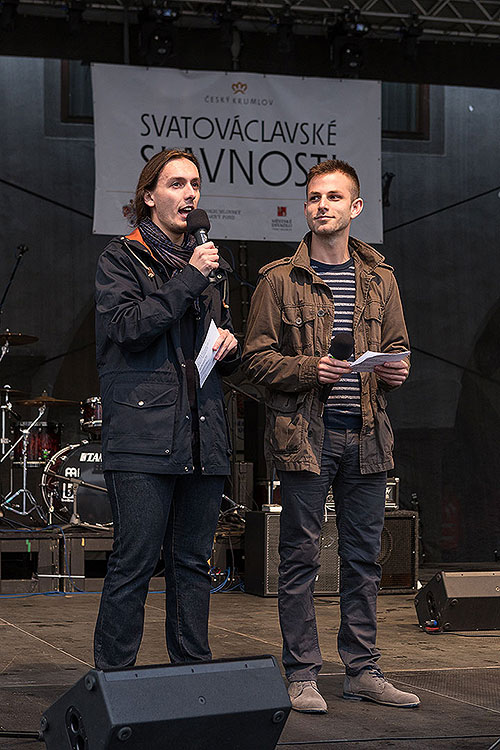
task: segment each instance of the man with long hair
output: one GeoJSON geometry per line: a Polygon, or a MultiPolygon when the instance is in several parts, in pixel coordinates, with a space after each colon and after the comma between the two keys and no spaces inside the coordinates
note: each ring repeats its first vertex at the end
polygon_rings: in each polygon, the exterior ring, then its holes
{"type": "Polygon", "coordinates": [[[129,236],[112,238],[99,259],[96,280],[96,345],[103,411],[102,449],[104,474],[113,515],[114,541],[103,589],[94,640],[95,660],[97,668],[124,667],[134,665],[143,633],[144,607],[150,581],[162,552],[166,584],[166,644],[172,663],[209,660],[208,623],[210,580],[208,565],[231,451],[220,376],[231,373],[239,363],[239,346],[233,333],[227,297],[227,275],[230,269],[211,241],[197,246],[195,239],[186,232],[188,213],[198,206],[201,182],[198,160],[191,153],[172,148],[154,155],[141,172],[135,196],[136,228],[129,236]],[[213,320],[220,334],[214,344],[216,365],[201,388],[194,362],[213,320]]]}

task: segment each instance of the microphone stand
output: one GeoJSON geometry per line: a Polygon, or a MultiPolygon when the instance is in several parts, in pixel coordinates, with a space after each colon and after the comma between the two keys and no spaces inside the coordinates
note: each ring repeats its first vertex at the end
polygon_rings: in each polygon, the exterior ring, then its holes
{"type": "MultiPolygon", "coordinates": [[[[18,253],[15,264],[5,289],[1,300],[0,301],[0,319],[3,312],[3,308],[7,295],[12,284],[13,280],[23,256],[29,249],[26,245],[20,245],[17,247],[18,253]]],[[[7,337],[5,342],[0,351],[0,363],[7,353],[9,349],[9,342],[7,337]]]]}

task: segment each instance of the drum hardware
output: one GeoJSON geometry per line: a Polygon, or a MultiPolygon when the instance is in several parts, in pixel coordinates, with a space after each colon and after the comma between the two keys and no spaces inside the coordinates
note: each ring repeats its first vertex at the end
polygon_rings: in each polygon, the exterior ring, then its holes
{"type": "Polygon", "coordinates": [[[0,436],[1,454],[4,455],[7,449],[7,445],[11,443],[10,439],[7,435],[7,417],[12,416],[18,420],[20,419],[19,415],[14,411],[11,401],[10,403],[10,395],[15,394],[19,394],[22,392],[13,390],[9,385],[5,385],[0,391],[3,395],[5,400],[0,406],[1,414],[0,436]]]}
{"type": "MultiPolygon", "coordinates": [[[[28,438],[27,451],[26,457],[28,468],[42,466],[46,463],[49,458],[61,448],[61,443],[62,423],[44,421],[39,423],[32,430],[28,438]]],[[[22,451],[19,445],[18,448],[14,451],[13,464],[22,464],[23,460],[22,451]]],[[[29,422],[21,421],[14,428],[14,432],[21,430],[29,424],[29,422]]]]}
{"type": "Polygon", "coordinates": [[[0,363],[9,350],[10,346],[30,344],[38,341],[38,337],[20,333],[13,333],[6,329],[5,331],[0,333],[0,342],[1,346],[0,353],[0,363]]]}
{"type": "Polygon", "coordinates": [[[40,485],[43,500],[51,523],[53,518],[67,524],[76,524],[93,528],[111,527],[112,523],[112,515],[102,470],[102,451],[100,442],[85,442],[66,446],[50,458],[43,471],[40,485]]]}
{"type": "Polygon", "coordinates": [[[38,415],[25,429],[21,429],[21,433],[18,439],[0,459],[0,464],[11,454],[22,440],[22,464],[23,470],[22,483],[22,487],[15,491],[10,492],[1,503],[1,507],[7,508],[13,512],[24,516],[29,515],[32,511],[36,510],[44,521],[46,520],[41,509],[32,493],[27,489],[27,467],[28,441],[31,429],[40,421],[46,410],[46,405],[39,406],[38,415]],[[18,497],[22,498],[20,509],[13,506],[13,501],[18,497]]]}
{"type": "Polygon", "coordinates": [[[101,440],[102,420],[102,405],[100,396],[92,396],[81,402],[80,415],[81,413],[80,422],[81,429],[86,432],[91,440],[101,440]]]}
{"type": "MultiPolygon", "coordinates": [[[[77,478],[72,478],[70,482],[68,482],[68,477],[58,474],[51,470],[46,470],[46,473],[52,476],[62,480],[72,486],[73,490],[73,511],[69,521],[69,525],[82,525],[81,519],[78,513],[78,502],[77,500],[79,487],[83,486],[92,488],[93,489],[107,494],[107,489],[103,487],[93,484],[77,478]]],[[[50,512],[53,512],[53,509],[49,509],[49,518],[50,516],[50,512]]]]}

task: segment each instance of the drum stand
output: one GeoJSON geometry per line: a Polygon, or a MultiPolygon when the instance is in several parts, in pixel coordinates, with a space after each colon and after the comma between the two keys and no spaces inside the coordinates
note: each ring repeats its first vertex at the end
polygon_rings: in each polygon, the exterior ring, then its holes
{"type": "MultiPolygon", "coordinates": [[[[107,488],[102,487],[78,478],[72,478],[70,482],[67,477],[51,470],[47,470],[47,474],[71,484],[73,488],[73,505],[71,517],[69,521],[69,525],[77,525],[75,526],[83,525],[78,512],[78,500],[77,502],[78,488],[81,486],[89,487],[93,489],[107,494],[107,488]]],[[[52,514],[54,509],[52,503],[49,509],[49,522],[52,523],[52,514]]]]}
{"type": "Polygon", "coordinates": [[[40,421],[46,410],[46,405],[40,406],[38,415],[26,429],[21,430],[21,436],[0,459],[1,464],[14,450],[22,440],[23,474],[22,487],[14,492],[10,492],[1,504],[1,507],[7,508],[11,511],[19,515],[26,516],[30,514],[33,510],[37,510],[43,521],[46,521],[38,504],[34,496],[27,487],[27,453],[29,433],[36,424],[40,421]],[[22,501],[20,509],[13,507],[12,503],[17,497],[21,497],[22,501]]]}

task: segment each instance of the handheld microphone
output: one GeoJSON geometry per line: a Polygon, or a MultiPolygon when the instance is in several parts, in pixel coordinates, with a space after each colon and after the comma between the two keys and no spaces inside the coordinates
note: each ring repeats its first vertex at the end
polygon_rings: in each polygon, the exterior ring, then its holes
{"type": "MultiPolygon", "coordinates": [[[[189,212],[187,216],[187,232],[193,235],[198,246],[208,241],[208,233],[210,230],[211,226],[209,218],[206,212],[202,209],[197,208],[189,212]]],[[[216,281],[217,277],[214,269],[212,269],[207,277],[212,281],[216,281]]]]}
{"type": "MultiPolygon", "coordinates": [[[[342,360],[347,360],[352,355],[354,348],[354,340],[352,334],[345,332],[338,333],[332,338],[329,350],[329,354],[335,359],[342,360]]],[[[332,389],[333,384],[326,384],[321,387],[320,398],[321,402],[325,404],[327,401],[332,389]]]]}

